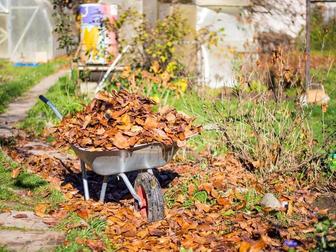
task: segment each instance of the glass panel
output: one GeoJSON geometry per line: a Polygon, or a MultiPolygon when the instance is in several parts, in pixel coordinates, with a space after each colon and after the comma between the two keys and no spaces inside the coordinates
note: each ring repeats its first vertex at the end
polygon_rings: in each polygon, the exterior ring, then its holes
{"type": "MultiPolygon", "coordinates": [[[[49,0],[11,0],[7,3],[10,5],[8,19],[8,27],[10,28],[7,46],[9,45],[9,56],[12,62],[44,62],[53,58],[55,53],[59,53],[59,50],[53,50],[55,43],[53,29],[52,6],[49,0]]],[[[0,0],[1,3],[8,0],[0,0]]]]}
{"type": "Polygon", "coordinates": [[[11,4],[12,8],[14,6],[36,6],[38,5],[36,1],[34,0],[11,0],[11,4]]]}
{"type": "Polygon", "coordinates": [[[5,15],[0,14],[0,58],[8,58],[8,37],[7,27],[8,21],[8,15],[5,14],[5,15]]]}
{"type": "Polygon", "coordinates": [[[0,0],[0,13],[3,12],[8,12],[8,0],[0,0]]]}
{"type": "Polygon", "coordinates": [[[12,41],[11,60],[17,62],[39,62],[47,60],[52,57],[52,41],[51,32],[41,8],[35,8],[33,9],[13,9],[11,13],[12,17],[12,28],[11,35],[12,41]]]}

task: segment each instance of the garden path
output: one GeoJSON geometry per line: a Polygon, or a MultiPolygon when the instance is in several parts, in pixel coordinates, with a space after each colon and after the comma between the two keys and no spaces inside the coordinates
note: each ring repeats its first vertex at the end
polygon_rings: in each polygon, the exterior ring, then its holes
{"type": "MultiPolygon", "coordinates": [[[[4,227],[6,229],[0,231],[0,251],[2,246],[3,246],[12,251],[49,251],[54,250],[55,247],[64,242],[65,236],[63,232],[57,232],[50,229],[43,218],[37,216],[32,212],[24,212],[8,211],[10,212],[0,213],[0,227],[4,227]]],[[[51,87],[57,82],[59,78],[69,74],[69,69],[63,69],[45,78],[22,96],[10,103],[5,113],[0,115],[0,139],[7,139],[17,136],[20,132],[15,129],[16,124],[27,116],[28,111],[34,106],[39,95],[46,93],[50,87],[51,87]]],[[[51,153],[43,153],[47,155],[51,153]]]]}
{"type": "Polygon", "coordinates": [[[0,115],[0,138],[8,138],[16,135],[15,125],[26,117],[29,110],[34,106],[39,95],[46,93],[50,87],[51,87],[57,82],[59,78],[69,74],[70,70],[68,69],[63,69],[45,78],[36,85],[22,96],[15,100],[14,102],[10,103],[5,113],[0,115]]]}

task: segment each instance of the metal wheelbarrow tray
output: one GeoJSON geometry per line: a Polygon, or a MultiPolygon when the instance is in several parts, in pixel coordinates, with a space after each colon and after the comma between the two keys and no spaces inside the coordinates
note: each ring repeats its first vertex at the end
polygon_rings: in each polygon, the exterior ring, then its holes
{"type": "Polygon", "coordinates": [[[81,167],[85,197],[86,200],[89,199],[89,193],[86,172],[86,165],[90,166],[95,173],[104,177],[104,179],[100,196],[100,201],[104,201],[107,185],[108,177],[112,175],[117,175],[121,177],[132,195],[137,201],[141,203],[139,196],[135,192],[125,173],[133,171],[143,171],[145,170],[151,174],[153,174],[152,169],[158,167],[164,166],[166,164],[172,159],[178,148],[176,145],[167,146],[160,143],[152,143],[148,144],[144,144],[135,146],[131,149],[127,150],[121,150],[117,149],[108,151],[89,151],[74,145],[71,146],[74,151],[81,161],[81,167]]]}
{"type": "MultiPolygon", "coordinates": [[[[160,185],[153,173],[153,168],[164,166],[172,159],[178,148],[176,144],[170,145],[166,145],[155,142],[153,143],[137,145],[132,148],[127,150],[117,149],[102,151],[91,151],[75,145],[70,145],[80,160],[85,201],[90,199],[86,165],[92,168],[93,172],[99,175],[103,176],[103,181],[100,196],[100,201],[104,202],[107,186],[109,176],[116,175],[122,178],[128,189],[135,200],[135,208],[140,211],[141,215],[147,218],[148,222],[159,220],[164,218],[164,203],[160,185]],[[133,171],[139,171],[133,187],[125,173],[133,171]]],[[[62,119],[62,116],[53,104],[43,96],[38,97],[51,108],[59,119],[62,119]]]]}

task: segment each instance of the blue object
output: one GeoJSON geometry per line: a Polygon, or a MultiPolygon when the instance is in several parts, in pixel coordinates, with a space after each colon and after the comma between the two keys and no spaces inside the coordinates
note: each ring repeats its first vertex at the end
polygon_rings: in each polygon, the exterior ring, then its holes
{"type": "Polygon", "coordinates": [[[16,67],[36,67],[40,65],[37,63],[28,63],[19,62],[12,64],[16,67]]]}
{"type": "Polygon", "coordinates": [[[299,243],[295,240],[285,240],[284,243],[284,245],[291,248],[295,248],[295,247],[299,246],[299,243]]]}

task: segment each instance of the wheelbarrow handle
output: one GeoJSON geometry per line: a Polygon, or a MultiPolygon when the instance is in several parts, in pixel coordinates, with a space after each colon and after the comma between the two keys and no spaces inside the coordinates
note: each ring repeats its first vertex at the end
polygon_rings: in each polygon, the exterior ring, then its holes
{"type": "Polygon", "coordinates": [[[63,119],[63,116],[62,115],[51,101],[48,100],[45,96],[41,95],[40,94],[39,99],[42,101],[51,108],[55,115],[61,120],[63,119]]]}

